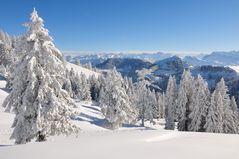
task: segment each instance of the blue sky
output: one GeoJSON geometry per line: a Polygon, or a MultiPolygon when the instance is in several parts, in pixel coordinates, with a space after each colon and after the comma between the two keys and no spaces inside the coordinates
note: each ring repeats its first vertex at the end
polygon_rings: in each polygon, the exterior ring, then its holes
{"type": "Polygon", "coordinates": [[[29,21],[30,12],[34,6],[38,10],[39,14],[45,21],[45,26],[50,30],[50,35],[54,38],[56,46],[61,50],[74,51],[94,51],[92,52],[107,51],[170,51],[182,53],[195,53],[217,51],[239,50],[239,0],[1,0],[0,19],[0,28],[9,33],[9,34],[18,35],[25,32],[25,28],[20,24],[29,21]]]}

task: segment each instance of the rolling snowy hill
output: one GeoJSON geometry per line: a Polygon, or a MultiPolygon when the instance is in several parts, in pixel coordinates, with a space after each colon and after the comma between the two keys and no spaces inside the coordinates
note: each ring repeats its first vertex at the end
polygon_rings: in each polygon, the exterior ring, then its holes
{"type": "MultiPolygon", "coordinates": [[[[193,159],[221,159],[230,158],[234,159],[239,158],[239,153],[238,149],[239,143],[239,135],[214,134],[204,133],[195,133],[171,131],[164,130],[162,121],[158,121],[157,126],[147,123],[147,127],[145,128],[135,125],[126,125],[122,128],[116,131],[110,131],[103,127],[104,120],[99,107],[93,105],[89,102],[79,102],[76,109],[80,114],[74,118],[73,122],[81,128],[81,132],[76,136],[72,135],[67,137],[63,136],[56,136],[49,138],[49,140],[45,142],[33,142],[22,145],[14,145],[13,141],[9,140],[10,135],[12,130],[11,125],[13,121],[14,115],[10,113],[5,112],[1,106],[0,111],[0,159],[38,159],[49,158],[66,159],[64,158],[75,159],[83,158],[92,159],[123,159],[121,158],[130,159],[134,158],[141,159],[149,158],[152,159],[164,158],[162,159],[193,159]]],[[[6,81],[0,81],[0,105],[8,94],[3,89],[6,81]]]]}
{"type": "Polygon", "coordinates": [[[94,76],[98,77],[99,73],[92,71],[81,66],[80,66],[67,62],[66,66],[70,71],[71,68],[75,69],[73,70],[79,74],[83,73],[87,76],[85,77],[88,77],[92,75],[96,75],[94,76]]]}

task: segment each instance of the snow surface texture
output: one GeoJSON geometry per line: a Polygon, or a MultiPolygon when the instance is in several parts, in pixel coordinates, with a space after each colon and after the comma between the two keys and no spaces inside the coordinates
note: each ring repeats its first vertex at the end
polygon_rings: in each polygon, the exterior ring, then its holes
{"type": "MultiPolygon", "coordinates": [[[[12,114],[4,112],[4,107],[3,109],[2,104],[5,98],[7,97],[8,93],[5,92],[5,89],[6,81],[0,80],[0,111],[0,147],[4,144],[11,144],[15,143],[13,141],[9,141],[9,138],[12,131],[11,126],[12,123],[14,118],[14,114],[12,114]]],[[[2,159],[1,156],[0,154],[0,158],[2,159]]]]}
{"type": "MultiPolygon", "coordinates": [[[[226,158],[235,159],[239,158],[239,153],[238,149],[239,143],[239,135],[197,133],[170,131],[164,130],[162,121],[159,121],[157,127],[146,122],[146,128],[133,125],[124,125],[124,127],[116,131],[112,131],[108,130],[103,127],[104,120],[99,107],[95,106],[90,102],[78,102],[76,110],[80,113],[73,121],[75,123],[82,129],[81,133],[77,136],[58,136],[52,137],[46,142],[34,142],[22,145],[13,145],[14,142],[9,139],[12,130],[10,128],[15,114],[5,113],[3,108],[0,106],[0,159],[39,159],[48,158],[67,159],[65,158],[74,159],[84,158],[91,159],[123,159],[121,158],[130,159],[136,158],[139,159],[143,159],[147,158],[152,159],[156,159],[160,158],[167,159],[193,159],[224,159],[226,158]]],[[[8,94],[3,89],[6,81],[0,81],[0,105],[8,94]]]]}
{"type": "Polygon", "coordinates": [[[66,66],[70,71],[72,67],[73,68],[75,72],[79,74],[80,75],[82,73],[84,73],[88,79],[89,76],[96,75],[94,76],[98,77],[99,73],[97,73],[88,69],[84,68],[85,67],[79,66],[68,62],[67,61],[66,66]]]}

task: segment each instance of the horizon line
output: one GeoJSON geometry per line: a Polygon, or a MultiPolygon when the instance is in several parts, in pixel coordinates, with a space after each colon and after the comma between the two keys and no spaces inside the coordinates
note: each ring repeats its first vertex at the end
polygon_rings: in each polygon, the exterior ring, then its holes
{"type": "Polygon", "coordinates": [[[71,50],[73,51],[67,50],[62,50],[64,51],[60,51],[64,54],[73,55],[80,54],[84,55],[89,54],[95,55],[93,54],[145,54],[154,54],[158,53],[169,54],[181,56],[190,56],[205,55],[210,54],[214,52],[237,52],[237,50],[223,50],[212,51],[214,50],[208,51],[176,51],[154,50],[128,50],[120,51],[108,50],[101,51],[103,50],[95,51],[88,51],[90,50],[81,51],[71,50]]]}

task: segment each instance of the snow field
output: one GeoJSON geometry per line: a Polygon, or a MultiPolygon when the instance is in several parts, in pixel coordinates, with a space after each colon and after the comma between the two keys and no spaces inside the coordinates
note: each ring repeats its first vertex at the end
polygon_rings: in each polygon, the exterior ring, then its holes
{"type": "Polygon", "coordinates": [[[99,75],[99,73],[97,73],[88,69],[84,68],[85,67],[80,66],[67,62],[66,67],[66,69],[67,67],[70,71],[72,67],[76,73],[77,72],[79,74],[84,73],[85,74],[87,78],[93,75],[95,75],[97,78],[99,75]]]}

